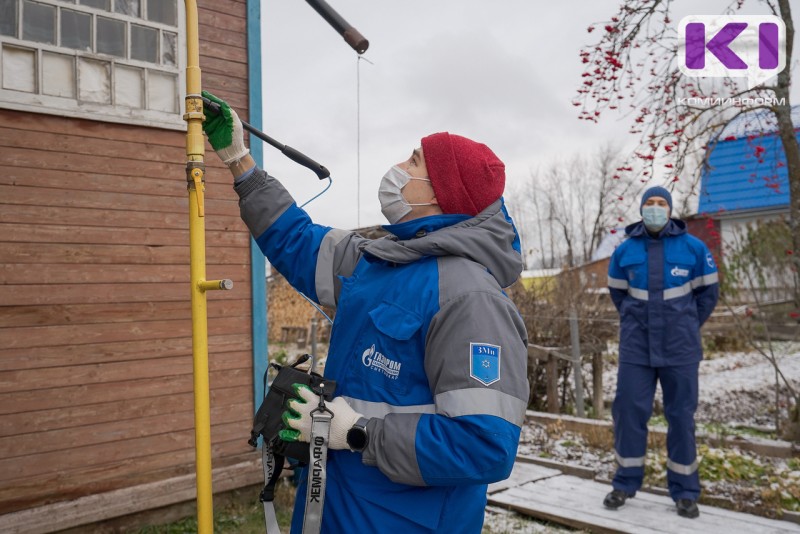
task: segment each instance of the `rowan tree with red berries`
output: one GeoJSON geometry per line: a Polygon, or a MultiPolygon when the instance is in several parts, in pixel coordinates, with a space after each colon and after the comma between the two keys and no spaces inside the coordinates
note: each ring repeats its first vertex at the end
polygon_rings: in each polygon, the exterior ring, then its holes
{"type": "MultiPolygon", "coordinates": [[[[685,76],[679,68],[680,35],[670,13],[672,0],[623,0],[618,11],[609,21],[590,26],[587,31],[598,40],[580,52],[581,60],[585,66],[581,86],[573,103],[579,110],[579,119],[597,123],[607,112],[626,111],[634,115],[630,133],[639,136],[639,144],[630,159],[617,169],[617,179],[625,173],[636,173],[643,184],[655,178],[670,182],[674,188],[683,179],[683,193],[696,194],[701,175],[709,154],[724,128],[734,120],[742,116],[761,132],[777,131],[784,149],[789,179],[791,248],[786,251],[793,259],[795,306],[800,307],[800,147],[792,121],[790,91],[794,28],[789,0],[760,0],[770,12],[783,20],[786,28],[786,68],[773,79],[749,90],[743,78],[699,78],[685,76]],[[718,104],[696,105],[697,98],[724,99],[718,104]]],[[[747,0],[736,0],[723,14],[737,14],[747,0]]],[[[765,149],[758,143],[758,134],[751,137],[755,157],[765,149]]]]}

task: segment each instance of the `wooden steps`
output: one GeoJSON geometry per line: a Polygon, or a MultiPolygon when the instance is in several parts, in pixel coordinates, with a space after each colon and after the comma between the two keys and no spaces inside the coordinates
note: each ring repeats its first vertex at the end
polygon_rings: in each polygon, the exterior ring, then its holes
{"type": "Polygon", "coordinates": [[[775,520],[700,504],[700,517],[693,519],[682,518],[677,515],[673,501],[669,497],[640,492],[617,511],[608,510],[602,504],[603,498],[612,489],[609,485],[579,477],[564,474],[558,469],[517,461],[509,479],[489,486],[488,504],[513,510],[522,514],[556,523],[597,533],[677,533],[722,532],[732,534],[800,533],[800,525],[786,521],[775,520]]]}

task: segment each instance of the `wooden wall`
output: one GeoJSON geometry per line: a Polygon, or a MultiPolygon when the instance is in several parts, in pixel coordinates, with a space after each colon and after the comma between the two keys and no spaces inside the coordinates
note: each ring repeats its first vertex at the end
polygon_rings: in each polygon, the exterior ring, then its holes
{"type": "MultiPolygon", "coordinates": [[[[0,414],[0,514],[195,472],[189,272],[188,200],[186,191],[184,133],[0,109],[0,414]]],[[[235,290],[208,293],[213,459],[215,468],[254,458],[247,442],[253,409],[250,318],[249,237],[239,215],[230,175],[207,144],[206,228],[208,279],[232,278],[235,290]]],[[[246,117],[248,99],[245,0],[205,0],[200,2],[201,66],[205,88],[225,98],[246,117]]]]}

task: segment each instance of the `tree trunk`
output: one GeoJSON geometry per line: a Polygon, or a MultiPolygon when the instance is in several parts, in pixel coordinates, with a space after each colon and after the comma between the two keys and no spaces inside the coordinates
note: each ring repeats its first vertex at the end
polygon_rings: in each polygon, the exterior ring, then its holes
{"type": "Polygon", "coordinates": [[[788,172],[790,199],[790,217],[789,224],[792,242],[792,259],[794,275],[794,305],[800,308],[800,146],[797,139],[791,117],[791,106],[790,95],[792,55],[794,32],[789,0],[778,0],[781,17],[786,25],[786,67],[778,76],[778,83],[774,93],[778,99],[784,99],[784,105],[774,107],[774,111],[778,121],[779,133],[785,152],[788,172]]]}

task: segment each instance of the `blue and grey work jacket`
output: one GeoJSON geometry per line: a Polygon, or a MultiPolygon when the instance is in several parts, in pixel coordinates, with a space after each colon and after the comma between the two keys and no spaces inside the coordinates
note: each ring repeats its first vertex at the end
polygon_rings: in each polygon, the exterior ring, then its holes
{"type": "Polygon", "coordinates": [[[615,251],[609,263],[608,282],[611,297],[620,315],[620,335],[619,354],[620,362],[659,367],[685,365],[698,362],[703,358],[699,329],[712,313],[719,295],[718,273],[713,257],[703,242],[687,233],[685,223],[672,218],[657,237],[650,237],[641,221],[626,227],[627,239],[615,251]]]}
{"type": "MultiPolygon", "coordinates": [[[[481,532],[487,483],[507,478],[513,466],[528,399],[526,330],[517,308],[501,289],[514,283],[522,269],[518,235],[500,199],[476,216],[448,215],[428,217],[385,227],[394,235],[371,241],[355,233],[314,224],[277,180],[258,170],[234,187],[240,197],[241,216],[271,263],[297,289],[316,302],[336,309],[324,376],[337,381],[337,393],[368,418],[369,443],[363,454],[343,450],[329,451],[329,476],[323,515],[323,532],[481,532]]],[[[304,506],[304,485],[300,486],[296,506],[304,506]]],[[[297,510],[292,525],[299,527],[297,510]]]]}

